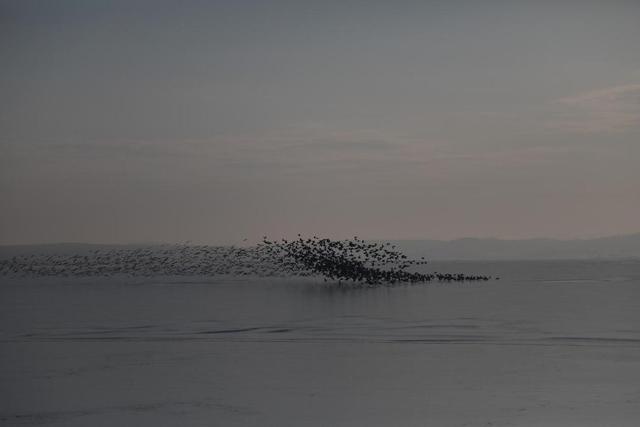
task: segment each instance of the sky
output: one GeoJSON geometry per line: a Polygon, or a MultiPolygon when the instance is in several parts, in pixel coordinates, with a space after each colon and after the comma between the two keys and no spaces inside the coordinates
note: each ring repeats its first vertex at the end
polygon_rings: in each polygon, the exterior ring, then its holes
{"type": "Polygon", "coordinates": [[[515,238],[584,238],[640,232],[640,2],[635,0],[477,1],[245,1],[67,1],[0,0],[0,244],[67,242],[184,242],[224,244],[297,235],[399,239],[482,237],[515,238]]]}

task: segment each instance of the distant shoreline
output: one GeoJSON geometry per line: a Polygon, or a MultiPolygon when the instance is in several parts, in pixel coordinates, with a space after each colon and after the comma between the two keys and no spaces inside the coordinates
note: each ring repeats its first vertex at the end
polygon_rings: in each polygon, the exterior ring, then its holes
{"type": "MultiPolygon", "coordinates": [[[[596,261],[619,260],[633,260],[640,259],[640,233],[628,235],[605,237],[593,239],[577,239],[573,240],[539,239],[508,240],[489,238],[466,238],[447,241],[423,239],[396,239],[384,240],[394,244],[409,256],[416,257],[424,256],[428,261],[542,261],[565,260],[592,260],[596,261]]],[[[118,244],[82,243],[47,243],[37,244],[0,245],[0,257],[4,258],[24,254],[65,254],[74,253],[81,254],[85,252],[103,249],[130,249],[173,245],[168,243],[140,243],[118,244]]],[[[207,245],[211,246],[232,246],[230,245],[207,245]]],[[[378,239],[369,241],[383,241],[378,239]]]]}

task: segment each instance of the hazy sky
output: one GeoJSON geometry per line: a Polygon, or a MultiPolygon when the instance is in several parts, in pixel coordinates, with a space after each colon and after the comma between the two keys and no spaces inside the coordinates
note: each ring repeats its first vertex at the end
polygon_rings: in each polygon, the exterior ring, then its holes
{"type": "Polygon", "coordinates": [[[0,1],[0,243],[61,242],[183,242],[225,243],[301,233],[338,237],[357,236],[373,238],[542,237],[589,237],[640,231],[640,1],[490,1],[242,1],[0,1]]]}

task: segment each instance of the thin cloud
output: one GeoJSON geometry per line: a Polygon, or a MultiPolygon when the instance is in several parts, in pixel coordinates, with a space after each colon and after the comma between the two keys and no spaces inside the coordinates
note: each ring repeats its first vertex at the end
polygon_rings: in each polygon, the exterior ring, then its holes
{"type": "Polygon", "coordinates": [[[551,127],[570,131],[591,133],[596,132],[620,132],[635,129],[640,129],[640,84],[631,84],[618,86],[600,90],[591,91],[574,96],[557,99],[554,103],[558,107],[557,116],[551,123],[551,127]]]}

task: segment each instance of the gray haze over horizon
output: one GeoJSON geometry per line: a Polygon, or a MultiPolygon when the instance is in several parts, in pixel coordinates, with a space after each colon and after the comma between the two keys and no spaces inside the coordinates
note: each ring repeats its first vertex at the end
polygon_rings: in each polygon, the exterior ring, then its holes
{"type": "Polygon", "coordinates": [[[634,1],[324,1],[64,1],[50,2],[0,0],[0,88],[4,102],[0,106],[0,244],[63,242],[185,242],[220,244],[297,234],[392,239],[491,237],[514,239],[541,237],[568,239],[637,233],[640,229],[640,2],[634,1]]]}

